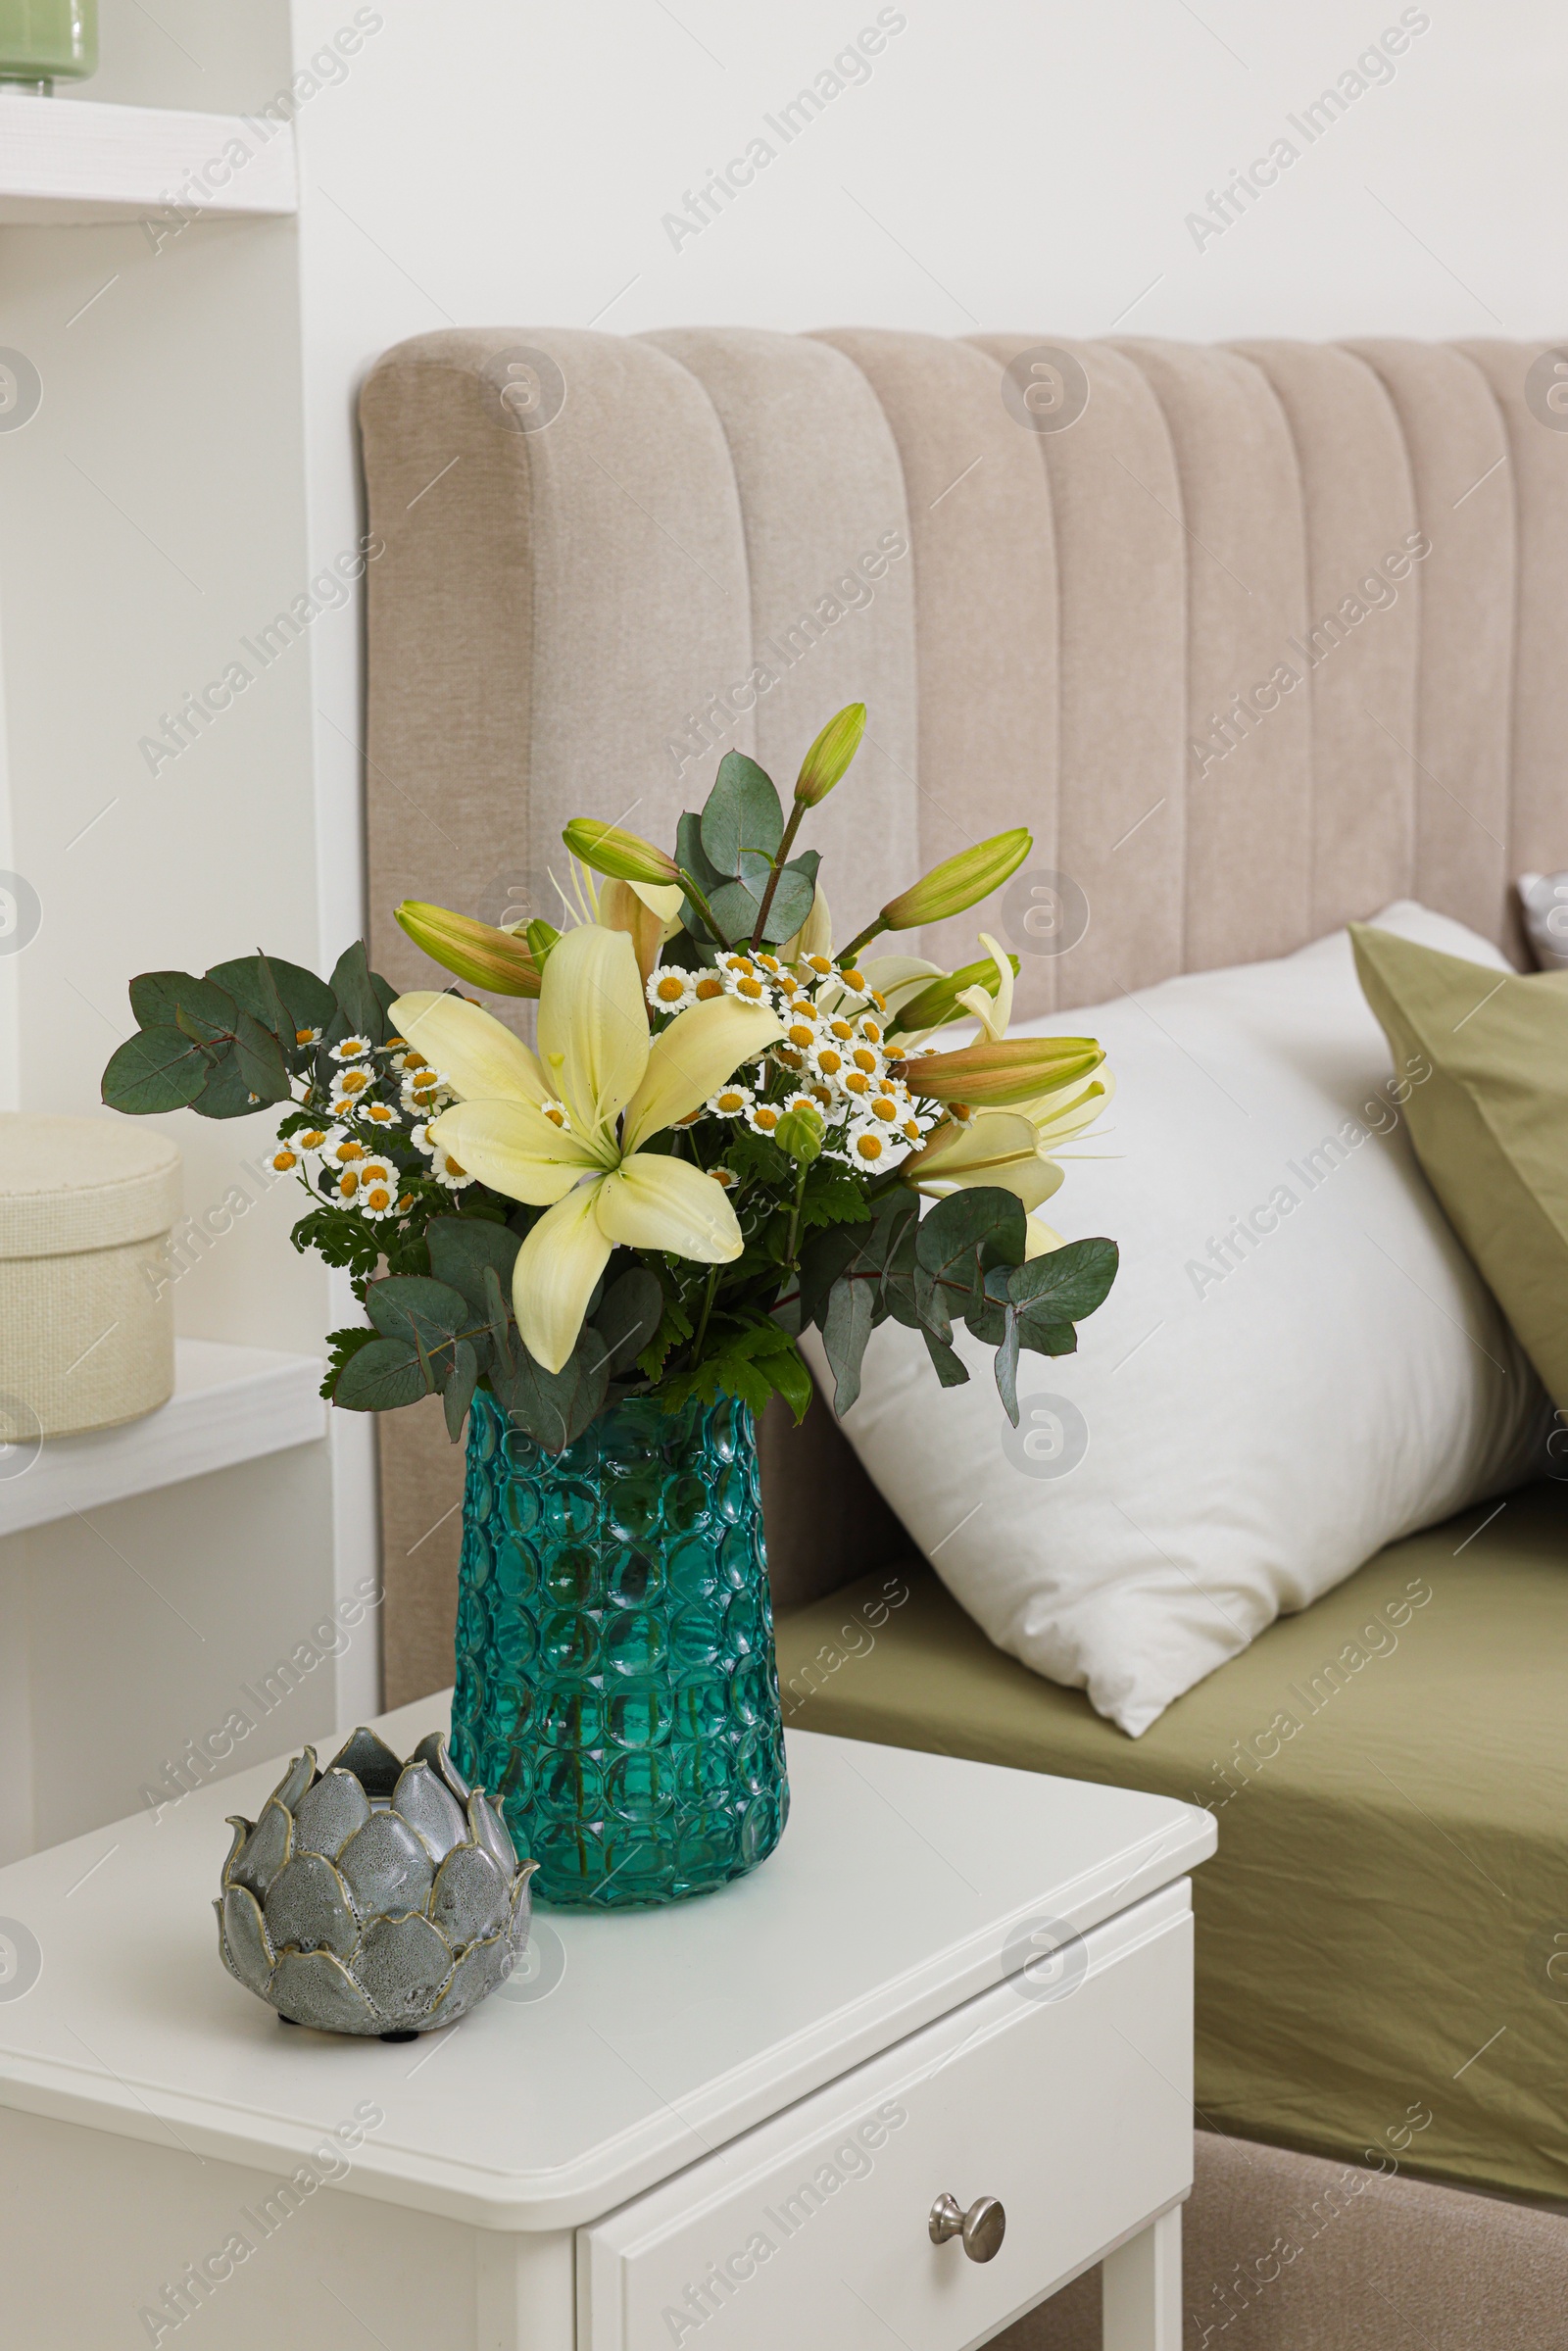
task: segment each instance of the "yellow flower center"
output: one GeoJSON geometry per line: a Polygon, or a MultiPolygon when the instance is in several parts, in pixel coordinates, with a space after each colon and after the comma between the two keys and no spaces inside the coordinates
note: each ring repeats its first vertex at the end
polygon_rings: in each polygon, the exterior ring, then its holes
{"type": "Polygon", "coordinates": [[[343,1165],[366,1156],[364,1146],[350,1139],[338,1144],[333,1155],[343,1165]]]}
{"type": "Polygon", "coordinates": [[[853,1039],[856,1033],[854,1023],[842,1018],[836,1018],[829,1023],[830,1034],[842,1042],[847,1042],[853,1039]]]}
{"type": "Polygon", "coordinates": [[[308,1029],[300,1029],[296,1031],[295,1040],[297,1047],[304,1048],[316,1042],[318,1032],[308,1029]]]}
{"type": "Polygon", "coordinates": [[[367,1205],[378,1212],[385,1211],[391,1204],[391,1194],[383,1184],[369,1187],[365,1196],[367,1205]]]}
{"type": "Polygon", "coordinates": [[[754,976],[744,974],[737,979],[735,994],[749,1001],[760,1000],[764,994],[764,985],[754,976]]]}
{"type": "Polygon", "coordinates": [[[795,1048],[805,1050],[814,1041],[815,1032],[811,1022],[795,1017],[789,1024],[785,1032],[787,1042],[795,1048]]]}
{"type": "Polygon", "coordinates": [[[717,1106],[723,1114],[736,1114],[744,1107],[745,1098],[739,1090],[730,1089],[722,1092],[716,1098],[717,1106]]]}
{"type": "Polygon", "coordinates": [[[696,982],[695,994],[699,1001],[710,1001],[723,994],[722,981],[710,972],[696,982]]]}
{"type": "Polygon", "coordinates": [[[878,1056],[872,1048],[862,1046],[855,1050],[853,1056],[856,1066],[868,1074],[874,1074],[878,1065],[878,1056]]]}
{"type": "Polygon", "coordinates": [[[772,1132],[779,1122],[779,1111],[770,1105],[759,1105],[754,1112],[754,1121],[758,1128],[765,1132],[772,1132]]]}
{"type": "Polygon", "coordinates": [[[866,1162],[875,1162],[885,1154],[886,1146],[881,1136],[868,1131],[856,1139],[855,1148],[858,1156],[866,1162]]]}
{"type": "Polygon", "coordinates": [[[442,1156],[442,1164],[447,1174],[456,1178],[463,1178],[467,1171],[448,1152],[442,1156]]]}
{"type": "Polygon", "coordinates": [[[409,1050],[406,1054],[406,1067],[416,1070],[429,1066],[423,1055],[413,1050],[409,1050]]]}
{"type": "Polygon", "coordinates": [[[358,1188],[359,1180],[357,1173],[351,1168],[345,1170],[338,1180],[337,1189],[341,1198],[346,1200],[352,1199],[358,1188]]]}
{"type": "Polygon", "coordinates": [[[860,1032],[873,1046],[880,1043],[884,1033],[879,1023],[868,1015],[860,1021],[860,1032]]]}
{"type": "Polygon", "coordinates": [[[660,977],[656,985],[656,995],[662,1003],[676,1003],[684,996],[686,983],[684,976],[671,973],[660,977]]]}
{"type": "Polygon", "coordinates": [[[884,1123],[894,1123],[898,1116],[899,1104],[891,1098],[883,1096],[875,1098],[870,1104],[871,1114],[884,1123]]]}
{"type": "Polygon", "coordinates": [[[298,1155],[290,1147],[281,1147],[273,1155],[271,1163],[279,1172],[286,1172],[298,1165],[298,1155]]]}
{"type": "Polygon", "coordinates": [[[344,1072],[339,1082],[340,1090],[344,1095],[351,1096],[363,1091],[369,1082],[369,1073],[360,1069],[353,1069],[344,1072]]]}
{"type": "Polygon", "coordinates": [[[847,986],[858,992],[863,992],[865,985],[862,975],[858,968],[852,966],[844,968],[840,975],[847,986]]]}
{"type": "Polygon", "coordinates": [[[857,1069],[852,1069],[846,1075],[844,1081],[846,1091],[860,1097],[866,1096],[870,1089],[870,1080],[866,1074],[857,1069]]]}

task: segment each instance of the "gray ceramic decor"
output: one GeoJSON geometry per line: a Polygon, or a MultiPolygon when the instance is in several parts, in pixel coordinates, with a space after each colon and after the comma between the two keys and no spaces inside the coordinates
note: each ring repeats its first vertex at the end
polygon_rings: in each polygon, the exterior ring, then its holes
{"type": "Polygon", "coordinates": [[[323,1772],[309,1746],[294,1762],[255,1823],[231,1815],[235,1840],[223,1869],[218,1911],[222,1960],[236,1979],[292,2024],[399,2040],[457,2022],[509,1975],[527,1942],[533,1861],[519,1861],[499,1809],[458,1774],[439,1733],[422,1739],[405,1766],[373,1732],[360,1727],[323,1772]]]}

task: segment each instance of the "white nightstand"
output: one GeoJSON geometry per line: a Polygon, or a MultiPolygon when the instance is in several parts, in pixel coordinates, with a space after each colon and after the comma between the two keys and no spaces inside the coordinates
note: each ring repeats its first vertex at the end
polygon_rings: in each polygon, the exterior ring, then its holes
{"type": "MultiPolygon", "coordinates": [[[[0,2254],[5,2339],[55,2351],[130,2351],[153,2340],[220,2351],[384,2345],[391,2351],[964,2351],[1102,2257],[1109,2351],[1177,2351],[1180,2338],[1179,2205],[1191,2182],[1192,1927],[1186,1871],[1214,1847],[1210,1814],[1154,1796],[800,1734],[790,1743],[793,1818],[776,1857],[722,1894],[649,1912],[539,1914],[536,1977],[510,1984],[452,2032],[398,2046],[286,2029],[221,1970],[210,1902],[228,1842],[223,1814],[257,1811],[281,1768],[264,1767],[0,1873],[0,2254]],[[930,2217],[945,2194],[969,2213],[976,2243],[932,2241],[930,2217]]],[[[446,1715],[432,1699],[386,1718],[380,1728],[403,1753],[446,1715]]]]}

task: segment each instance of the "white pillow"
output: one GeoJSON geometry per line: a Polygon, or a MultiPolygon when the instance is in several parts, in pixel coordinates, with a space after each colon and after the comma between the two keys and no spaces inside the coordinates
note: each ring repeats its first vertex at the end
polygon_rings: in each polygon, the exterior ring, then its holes
{"type": "MultiPolygon", "coordinates": [[[[871,1336],[859,1399],[843,1424],[858,1455],[952,1592],[996,1643],[1058,1684],[1087,1688],[1092,1704],[1133,1737],[1283,1612],[1302,1609],[1390,1542],[1523,1481],[1537,1465],[1550,1408],[1501,1314],[1448,1227],[1412,1155],[1399,1102],[1406,1099],[1380,1026],[1363,1000],[1345,931],[1280,960],[1180,977],[1106,1004],[1029,1024],[1032,1033],[1092,1033],[1103,1042],[1118,1090],[1102,1130],[1085,1136],[1049,1213],[1068,1237],[1107,1234],[1121,1245],[1121,1271],[1106,1304],[1081,1327],[1076,1356],[1021,1359],[1019,1431],[1003,1414],[987,1349],[957,1334],[971,1383],[940,1390],[918,1334],[889,1321],[871,1336]]],[[[1500,971],[1508,967],[1491,945],[1455,922],[1406,901],[1377,918],[1383,928],[1500,971]]],[[[816,1336],[812,1365],[832,1393],[816,1336]]]]}

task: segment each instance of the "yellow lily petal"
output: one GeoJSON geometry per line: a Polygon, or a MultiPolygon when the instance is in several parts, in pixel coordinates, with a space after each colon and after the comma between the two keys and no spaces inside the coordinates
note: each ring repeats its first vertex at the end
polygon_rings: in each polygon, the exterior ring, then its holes
{"type": "Polygon", "coordinates": [[[1028,1214],[1026,1221],[1025,1262],[1064,1247],[1064,1238],[1037,1217],[1028,1214]]]}
{"type": "Polygon", "coordinates": [[[628,1105],[622,1147],[629,1153],[654,1135],[700,1107],[742,1065],[784,1036],[783,1023],[768,1009],[727,996],[710,998],[686,1009],[652,1043],[642,1082],[628,1105]]]}
{"type": "Polygon", "coordinates": [[[727,1195],[718,1183],[688,1162],[653,1153],[636,1153],[596,1189],[596,1212],[602,1232],[617,1245],[672,1252],[704,1263],[727,1262],[742,1254],[743,1239],[727,1195]]]}
{"type": "Polygon", "coordinates": [[[959,992],[956,998],[979,1021],[987,1037],[993,1042],[999,1042],[1004,1037],[1011,1017],[1014,983],[1011,961],[995,938],[988,934],[980,934],[980,942],[988,951],[1000,976],[1000,983],[995,995],[982,984],[959,992]]]}
{"type": "Polygon", "coordinates": [[[396,999],[391,1011],[398,1032],[466,1100],[511,1101],[540,1103],[552,1095],[535,1053],[501,1023],[480,1007],[441,992],[419,991],[396,999]]]}
{"type": "Polygon", "coordinates": [[[627,884],[645,906],[659,916],[667,939],[680,925],[680,910],[685,895],[682,884],[662,885],[634,881],[627,884]]]}
{"type": "Polygon", "coordinates": [[[832,927],[830,911],[825,892],[818,881],[811,908],[801,930],[776,950],[778,959],[789,968],[808,955],[832,956],[832,927]]]}
{"type": "Polygon", "coordinates": [[[594,1212],[605,1179],[580,1183],[542,1216],[526,1237],[514,1262],[513,1289],[514,1306],[522,1342],[535,1360],[553,1374],[564,1368],[576,1344],[591,1295],[611,1254],[612,1244],[594,1212]]]}
{"type": "Polygon", "coordinates": [[[648,1015],[632,941],[622,932],[586,922],[565,933],[551,951],[544,972],[538,1020],[539,1054],[552,1094],[564,1101],[579,1136],[609,1131],[640,1084],[649,1053],[648,1015]]]}
{"type": "Polygon", "coordinates": [[[927,987],[932,980],[947,976],[942,966],[926,959],[907,955],[889,955],[863,959],[859,966],[863,979],[884,998],[890,1018],[927,987]]]}
{"type": "MultiPolygon", "coordinates": [[[[667,934],[663,917],[647,904],[649,888],[622,880],[612,878],[601,885],[598,920],[605,928],[626,934],[632,943],[641,978],[645,984],[657,964],[660,951],[667,934]]],[[[678,885],[672,893],[678,905],[684,895],[678,885]]],[[[668,895],[660,891],[652,895],[668,895]]]]}
{"type": "Polygon", "coordinates": [[[1062,1168],[1041,1154],[1038,1133],[1029,1120],[1014,1112],[984,1112],[963,1125],[954,1121],[938,1129],[922,1151],[906,1163],[902,1180],[919,1191],[939,1195],[956,1189],[989,1185],[1009,1191],[1030,1210],[1052,1196],[1064,1180],[1062,1168]]]}
{"type": "Polygon", "coordinates": [[[1103,1068],[1094,1076],[1021,1105],[1020,1114],[1031,1119],[1045,1147],[1070,1140],[1094,1124],[1115,1094],[1115,1078],[1108,1070],[1103,1068]]]}
{"type": "Polygon", "coordinates": [[[569,1191],[586,1169],[603,1169],[606,1160],[575,1135],[564,1133],[530,1103],[482,1102],[456,1104],[430,1123],[429,1134],[468,1173],[508,1197],[532,1205],[549,1205],[569,1191]]]}

